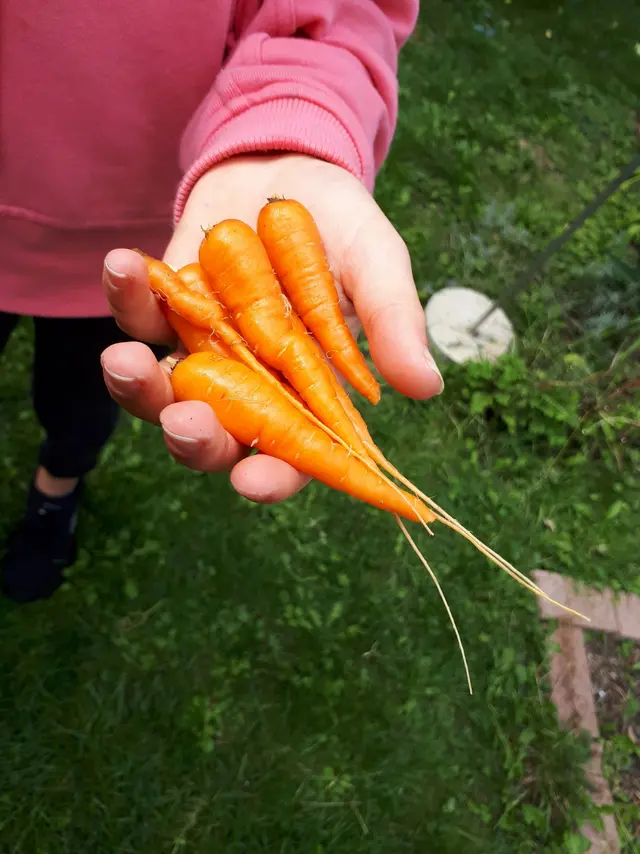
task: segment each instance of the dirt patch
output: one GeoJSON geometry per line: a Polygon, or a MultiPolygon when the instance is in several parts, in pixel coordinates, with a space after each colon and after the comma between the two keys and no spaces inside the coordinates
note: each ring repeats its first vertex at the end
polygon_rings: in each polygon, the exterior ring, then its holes
{"type": "Polygon", "coordinates": [[[603,633],[585,633],[585,639],[597,718],[604,749],[603,758],[603,775],[607,779],[613,796],[621,843],[625,852],[640,852],[640,643],[622,639],[603,633]]]}

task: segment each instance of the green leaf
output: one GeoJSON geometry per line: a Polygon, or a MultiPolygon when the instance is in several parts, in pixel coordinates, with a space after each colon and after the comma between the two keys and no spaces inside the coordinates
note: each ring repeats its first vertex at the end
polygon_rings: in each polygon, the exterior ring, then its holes
{"type": "Polygon", "coordinates": [[[540,828],[544,827],[546,820],[545,813],[540,809],[530,804],[524,804],[522,809],[523,816],[525,823],[533,827],[540,828]]]}
{"type": "Polygon", "coordinates": [[[124,591],[127,598],[131,600],[136,598],[139,594],[138,586],[135,581],[131,578],[126,578],[124,585],[124,591]]]}
{"type": "Polygon", "coordinates": [[[344,606],[342,602],[336,602],[332,607],[328,617],[327,624],[331,625],[337,620],[341,617],[344,611],[344,606]]]}
{"type": "Polygon", "coordinates": [[[606,517],[607,520],[611,520],[617,517],[620,513],[629,508],[628,504],[624,500],[618,499],[612,503],[607,512],[606,517]]]}
{"type": "Polygon", "coordinates": [[[567,854],[585,854],[590,848],[590,842],[581,835],[573,833],[565,837],[564,843],[567,854]]]}
{"type": "Polygon", "coordinates": [[[492,398],[489,394],[482,392],[474,392],[471,399],[469,410],[471,414],[482,414],[492,403],[492,398]]]}

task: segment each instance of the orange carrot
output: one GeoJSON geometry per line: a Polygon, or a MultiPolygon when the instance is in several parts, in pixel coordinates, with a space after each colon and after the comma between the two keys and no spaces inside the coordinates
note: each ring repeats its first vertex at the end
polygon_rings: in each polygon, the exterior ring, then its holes
{"type": "Polygon", "coordinates": [[[347,493],[377,508],[400,515],[411,521],[432,521],[435,517],[418,499],[391,486],[382,475],[370,469],[311,422],[286,399],[284,395],[241,362],[221,358],[211,353],[198,353],[189,356],[175,366],[170,380],[177,400],[202,400],[210,405],[223,427],[241,443],[288,462],[298,470],[333,488],[347,493]]]}
{"type": "Polygon", "coordinates": [[[189,285],[185,285],[179,275],[163,262],[141,253],[147,262],[150,289],[162,300],[163,310],[176,332],[181,337],[173,322],[174,317],[180,318],[178,322],[190,343],[181,339],[190,352],[213,351],[228,357],[227,347],[231,352],[231,357],[241,361],[279,387],[283,387],[288,396],[300,407],[305,407],[304,401],[291,386],[283,381],[276,371],[258,359],[248,348],[235,328],[225,319],[223,307],[211,294],[201,272],[192,276],[196,271],[186,271],[185,278],[189,285]],[[208,342],[203,338],[208,335],[208,342]]]}
{"type": "MultiPolygon", "coordinates": [[[[222,341],[214,331],[200,326],[196,326],[171,309],[167,309],[168,320],[189,352],[188,353],[210,351],[227,358],[236,358],[229,346],[222,341]]],[[[178,269],[177,275],[181,282],[192,292],[213,299],[213,295],[199,263],[195,262],[178,269]]],[[[218,303],[220,310],[218,317],[222,319],[223,313],[222,306],[218,303]]]]}
{"type": "Polygon", "coordinates": [[[286,294],[305,326],[316,338],[325,354],[348,381],[374,405],[380,401],[380,388],[343,317],[335,284],[325,253],[323,243],[315,221],[309,211],[297,201],[273,198],[261,210],[258,217],[257,232],[265,247],[273,268],[286,294]]]}
{"type": "Polygon", "coordinates": [[[283,374],[318,418],[355,450],[366,455],[364,446],[335,391],[331,369],[321,357],[308,335],[302,334],[277,280],[265,249],[258,236],[249,226],[238,220],[225,220],[209,230],[200,247],[200,262],[208,276],[215,294],[228,310],[239,332],[261,360],[283,374]]]}
{"type": "Polygon", "coordinates": [[[178,275],[181,281],[191,290],[202,295],[207,296],[214,297],[213,291],[199,262],[194,262],[181,267],[178,271],[178,275]]]}
{"type": "Polygon", "coordinates": [[[168,321],[189,353],[202,352],[212,352],[222,357],[229,358],[235,358],[231,349],[210,330],[195,325],[186,320],[180,315],[166,307],[165,313],[168,321]]]}
{"type": "MultiPolygon", "coordinates": [[[[163,299],[160,305],[162,311],[167,320],[188,352],[211,351],[226,357],[232,357],[231,350],[221,341],[217,337],[210,327],[206,328],[189,321],[170,307],[166,294],[163,294],[163,299]]],[[[154,285],[154,280],[164,275],[167,281],[171,281],[175,275],[171,269],[165,264],[141,253],[147,262],[151,288],[159,295],[159,290],[154,285]]],[[[186,270],[183,278],[180,270],[177,275],[193,292],[209,295],[201,285],[200,281],[194,277],[192,271],[186,270]]],[[[220,317],[223,310],[220,306],[220,317]]]]}
{"type": "MultiPolygon", "coordinates": [[[[372,460],[386,461],[372,440],[362,417],[329,367],[325,365],[331,387],[337,399],[343,403],[343,416],[352,423],[352,428],[359,437],[360,447],[355,449],[310,411],[301,396],[270,366],[266,365],[249,351],[236,330],[222,317],[223,307],[211,294],[210,286],[200,265],[196,263],[181,269],[177,274],[165,263],[140,253],[147,259],[150,289],[161,298],[165,314],[190,353],[210,351],[226,357],[236,358],[273,384],[308,418],[336,441],[342,440],[361,460],[366,459],[371,467],[376,467],[372,460]]],[[[316,342],[304,334],[304,327],[295,313],[289,314],[292,323],[321,361],[322,355],[316,342]]]]}
{"type": "Polygon", "coordinates": [[[145,255],[148,267],[149,283],[151,290],[173,310],[194,325],[215,330],[218,324],[224,324],[224,312],[219,302],[210,296],[203,295],[186,287],[175,272],[168,265],[161,261],[145,255]]]}
{"type": "MultiPolygon", "coordinates": [[[[189,301],[183,305],[173,272],[167,265],[146,256],[149,266],[150,284],[157,293],[174,305],[182,305],[182,309],[191,320],[187,321],[173,311],[167,310],[175,318],[183,331],[184,338],[178,333],[189,352],[211,351],[229,357],[224,343],[195,324],[200,313],[205,324],[210,306],[208,302],[189,301]]],[[[328,375],[335,394],[341,403],[364,447],[357,448],[356,456],[368,458],[375,466],[379,465],[411,490],[416,491],[412,483],[405,478],[388,462],[371,437],[364,419],[333,372],[329,368],[328,375]]],[[[215,299],[213,288],[205,270],[198,261],[181,268],[176,275],[195,294],[215,299]]],[[[227,331],[230,335],[224,335],[224,322],[220,319],[224,310],[223,306],[216,300],[216,305],[219,310],[212,328],[232,345],[232,358],[237,357],[250,367],[255,367],[255,357],[249,355],[232,326],[227,331]]],[[[305,403],[292,386],[274,370],[258,359],[258,363],[280,384],[290,402],[304,406],[308,418],[310,414],[306,408],[305,403]]],[[[307,331],[298,315],[290,311],[289,316],[295,329],[305,336],[307,331]]],[[[318,342],[308,339],[313,346],[321,354],[318,342]]],[[[317,427],[323,425],[312,418],[317,427]]],[[[334,440],[342,437],[333,435],[334,440]]],[[[329,436],[334,432],[328,429],[329,436]]]]}

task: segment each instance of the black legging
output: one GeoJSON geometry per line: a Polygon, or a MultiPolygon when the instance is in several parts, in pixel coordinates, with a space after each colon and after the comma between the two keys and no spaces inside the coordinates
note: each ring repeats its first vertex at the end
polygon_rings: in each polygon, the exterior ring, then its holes
{"type": "MultiPolygon", "coordinates": [[[[111,344],[129,340],[111,317],[103,318],[34,318],[35,336],[35,351],[32,375],[32,393],[35,412],[47,436],[40,447],[39,462],[54,477],[79,477],[94,469],[102,449],[111,436],[118,422],[119,408],[110,396],[104,383],[100,361],[101,352],[111,344]]],[[[0,312],[0,354],[19,320],[20,316],[0,312]]],[[[157,358],[165,354],[162,348],[153,348],[157,358]]]]}

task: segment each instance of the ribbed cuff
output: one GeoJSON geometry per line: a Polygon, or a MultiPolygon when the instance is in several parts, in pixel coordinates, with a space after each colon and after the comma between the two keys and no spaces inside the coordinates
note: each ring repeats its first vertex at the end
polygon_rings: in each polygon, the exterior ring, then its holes
{"type": "Polygon", "coordinates": [[[259,104],[253,105],[221,124],[211,135],[203,152],[189,168],[179,186],[174,207],[174,224],[179,221],[190,193],[198,179],[216,164],[234,155],[270,151],[305,153],[340,166],[368,185],[374,181],[365,165],[354,140],[345,127],[330,111],[310,101],[294,97],[284,97],[259,104]]]}

